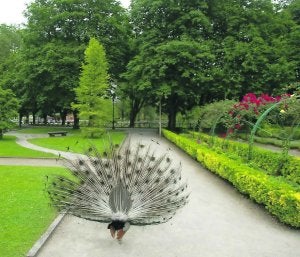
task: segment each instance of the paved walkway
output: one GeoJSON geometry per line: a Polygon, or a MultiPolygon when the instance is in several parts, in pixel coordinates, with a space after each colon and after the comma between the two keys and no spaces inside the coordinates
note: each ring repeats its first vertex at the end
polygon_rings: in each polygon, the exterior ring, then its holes
{"type": "Polygon", "coordinates": [[[188,181],[191,193],[189,204],[182,209],[172,220],[164,224],[148,226],[132,226],[125,236],[122,245],[111,238],[107,229],[107,225],[85,220],[70,216],[66,216],[40,251],[38,257],[127,257],[238,257],[300,257],[300,232],[279,223],[263,208],[244,197],[233,188],[230,184],[203,168],[196,162],[164,139],[159,138],[151,132],[144,132],[131,134],[132,141],[141,141],[152,144],[157,147],[157,151],[166,151],[169,147],[173,148],[170,152],[172,158],[176,161],[182,161],[183,175],[188,181]]]}

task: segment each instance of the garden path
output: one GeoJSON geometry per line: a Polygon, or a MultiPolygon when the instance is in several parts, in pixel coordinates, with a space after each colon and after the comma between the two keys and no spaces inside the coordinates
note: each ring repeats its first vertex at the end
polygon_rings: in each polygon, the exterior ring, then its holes
{"type": "Polygon", "coordinates": [[[177,213],[173,219],[164,224],[149,226],[132,226],[125,236],[121,244],[111,238],[107,229],[107,225],[85,220],[70,216],[65,216],[52,235],[38,253],[37,257],[83,257],[87,256],[116,257],[177,257],[254,257],[300,257],[300,235],[299,230],[293,229],[278,222],[263,208],[242,195],[228,183],[200,166],[199,164],[166,140],[157,136],[153,131],[138,131],[134,130],[130,134],[132,142],[136,141],[150,143],[156,147],[158,152],[164,152],[171,148],[169,152],[172,158],[177,162],[181,161],[183,177],[187,179],[191,193],[189,204],[177,213]]]}

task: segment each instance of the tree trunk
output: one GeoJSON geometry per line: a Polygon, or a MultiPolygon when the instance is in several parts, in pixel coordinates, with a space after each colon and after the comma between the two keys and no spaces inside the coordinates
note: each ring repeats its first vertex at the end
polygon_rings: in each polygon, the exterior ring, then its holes
{"type": "Polygon", "coordinates": [[[76,110],[74,110],[73,113],[74,121],[73,125],[73,129],[79,129],[80,128],[79,123],[78,111],[76,110]]]}
{"type": "Polygon", "coordinates": [[[19,128],[23,127],[22,126],[22,118],[23,116],[20,111],[19,116],[19,128]]]}
{"type": "Polygon", "coordinates": [[[0,140],[3,139],[3,129],[0,129],[0,140]]]}
{"type": "Polygon", "coordinates": [[[32,122],[34,126],[36,123],[36,113],[34,112],[32,113],[33,117],[33,122],[32,122]]]}
{"type": "Polygon", "coordinates": [[[63,126],[66,124],[66,120],[67,112],[64,110],[60,112],[61,121],[61,125],[63,125],[63,126]]]}
{"type": "Polygon", "coordinates": [[[134,128],[135,124],[135,120],[137,115],[137,111],[136,113],[133,109],[130,111],[130,122],[129,126],[130,128],[134,128]]]}
{"type": "Polygon", "coordinates": [[[176,108],[171,108],[169,109],[168,118],[168,129],[172,131],[175,131],[176,127],[176,116],[177,112],[176,108]]]}
{"type": "Polygon", "coordinates": [[[26,116],[26,124],[29,125],[29,113],[27,113],[26,116]]]}
{"type": "Polygon", "coordinates": [[[44,121],[44,125],[48,124],[47,123],[47,115],[45,113],[43,116],[44,121]]]}
{"type": "Polygon", "coordinates": [[[176,115],[178,111],[178,98],[176,94],[171,94],[167,100],[167,104],[168,108],[167,107],[168,113],[168,129],[172,131],[175,131],[176,127],[176,115]]]}
{"type": "Polygon", "coordinates": [[[145,102],[141,101],[134,100],[132,104],[131,103],[130,118],[130,122],[129,126],[130,128],[134,128],[135,124],[135,122],[137,115],[141,109],[144,103],[145,102]]]}

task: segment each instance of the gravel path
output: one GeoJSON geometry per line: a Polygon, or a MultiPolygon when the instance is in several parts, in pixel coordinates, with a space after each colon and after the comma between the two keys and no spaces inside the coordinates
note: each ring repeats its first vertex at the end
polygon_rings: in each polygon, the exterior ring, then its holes
{"type": "Polygon", "coordinates": [[[195,161],[164,139],[158,137],[150,132],[135,133],[131,134],[131,141],[141,141],[152,144],[157,147],[157,151],[165,152],[169,147],[173,148],[170,152],[172,158],[176,161],[181,161],[183,168],[183,175],[188,181],[191,193],[189,204],[182,209],[173,219],[164,224],[149,226],[132,226],[125,236],[122,245],[111,238],[107,229],[107,225],[85,220],[70,216],[66,216],[40,251],[38,257],[94,257],[98,256],[107,257],[218,257],[300,257],[300,235],[299,230],[292,229],[279,223],[263,208],[244,197],[233,188],[230,184],[203,168],[195,161]]]}

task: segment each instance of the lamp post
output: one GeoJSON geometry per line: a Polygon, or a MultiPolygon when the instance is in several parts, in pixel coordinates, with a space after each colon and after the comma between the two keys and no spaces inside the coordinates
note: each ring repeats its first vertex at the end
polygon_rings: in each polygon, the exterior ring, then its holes
{"type": "Polygon", "coordinates": [[[161,103],[162,97],[160,97],[159,106],[159,135],[161,138],[162,126],[162,118],[161,115],[162,117],[161,103]]]}
{"type": "Polygon", "coordinates": [[[115,127],[115,107],[114,109],[115,105],[115,101],[116,95],[114,91],[112,94],[113,111],[112,116],[112,128],[114,131],[115,127]]]}

